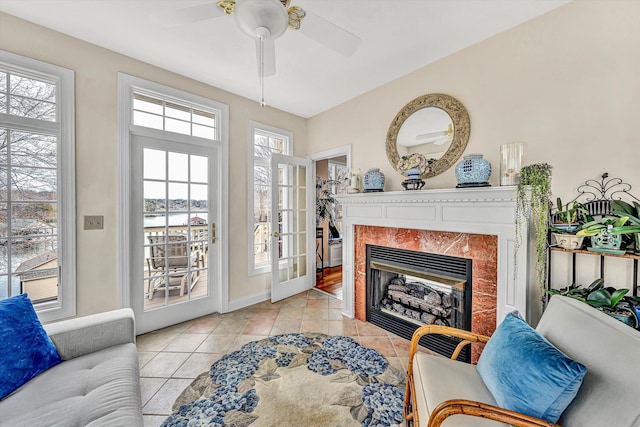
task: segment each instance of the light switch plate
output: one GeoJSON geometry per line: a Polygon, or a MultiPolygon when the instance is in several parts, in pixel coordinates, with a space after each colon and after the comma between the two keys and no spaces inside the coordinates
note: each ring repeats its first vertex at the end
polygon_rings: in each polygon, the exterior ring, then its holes
{"type": "Polygon", "coordinates": [[[93,216],[85,215],[84,218],[84,230],[102,230],[103,228],[103,220],[104,220],[103,216],[93,216]]]}

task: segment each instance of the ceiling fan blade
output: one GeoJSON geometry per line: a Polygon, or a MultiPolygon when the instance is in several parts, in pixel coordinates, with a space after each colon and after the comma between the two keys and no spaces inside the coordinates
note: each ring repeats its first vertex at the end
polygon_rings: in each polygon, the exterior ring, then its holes
{"type": "MultiPolygon", "coordinates": [[[[264,68],[264,72],[263,76],[268,77],[274,75],[276,71],[275,44],[275,39],[266,39],[265,37],[262,51],[263,55],[264,68]]],[[[260,74],[261,52],[260,39],[256,39],[255,43],[256,45],[256,53],[258,70],[258,74],[260,74]]]]}
{"type": "Polygon", "coordinates": [[[224,15],[224,12],[222,8],[218,6],[216,1],[212,1],[212,2],[180,9],[164,11],[153,15],[153,19],[160,24],[167,27],[176,27],[215,18],[224,15]]]}
{"type": "Polygon", "coordinates": [[[358,48],[361,41],[360,37],[344,29],[317,15],[307,12],[301,23],[299,31],[310,38],[346,56],[351,56],[358,48]]]}

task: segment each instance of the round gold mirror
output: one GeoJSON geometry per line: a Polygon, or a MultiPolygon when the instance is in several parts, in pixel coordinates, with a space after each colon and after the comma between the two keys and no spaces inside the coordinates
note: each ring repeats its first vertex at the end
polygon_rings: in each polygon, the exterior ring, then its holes
{"type": "Polygon", "coordinates": [[[408,103],[394,118],[387,132],[386,151],[389,161],[396,171],[404,173],[400,160],[407,159],[413,154],[420,154],[430,161],[429,167],[419,178],[428,178],[441,174],[455,164],[463,152],[468,142],[470,131],[470,122],[467,110],[459,101],[450,96],[442,94],[428,94],[417,98],[408,103]]]}

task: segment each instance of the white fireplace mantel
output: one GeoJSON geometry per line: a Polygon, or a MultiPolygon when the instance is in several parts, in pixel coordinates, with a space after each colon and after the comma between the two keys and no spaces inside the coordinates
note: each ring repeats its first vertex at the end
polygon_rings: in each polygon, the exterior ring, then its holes
{"type": "Polygon", "coordinates": [[[343,208],[343,314],[354,318],[354,226],[360,225],[493,235],[498,238],[497,283],[497,323],[508,313],[516,309],[530,322],[537,322],[536,308],[528,301],[539,301],[537,286],[528,285],[536,282],[529,277],[532,270],[528,266],[528,233],[522,233],[523,241],[516,255],[516,229],[515,225],[516,187],[483,187],[476,188],[363,193],[335,196],[343,208]],[[517,272],[514,265],[517,259],[517,272]]]}

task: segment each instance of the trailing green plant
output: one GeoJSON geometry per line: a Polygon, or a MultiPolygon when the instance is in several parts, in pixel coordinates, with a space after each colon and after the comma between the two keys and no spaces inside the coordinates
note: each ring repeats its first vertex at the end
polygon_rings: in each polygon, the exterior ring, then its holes
{"type": "Polygon", "coordinates": [[[527,233],[526,224],[530,223],[535,232],[536,266],[536,276],[541,289],[543,291],[547,269],[547,232],[549,224],[549,210],[551,195],[551,172],[552,166],[546,163],[541,163],[524,166],[521,170],[520,181],[517,187],[516,199],[516,253],[522,243],[522,233],[527,233]]]}

